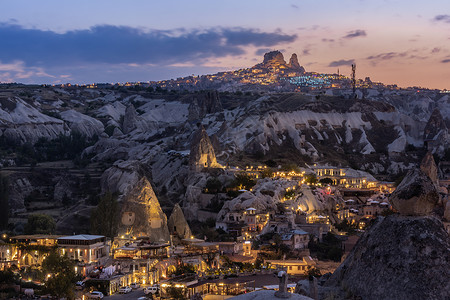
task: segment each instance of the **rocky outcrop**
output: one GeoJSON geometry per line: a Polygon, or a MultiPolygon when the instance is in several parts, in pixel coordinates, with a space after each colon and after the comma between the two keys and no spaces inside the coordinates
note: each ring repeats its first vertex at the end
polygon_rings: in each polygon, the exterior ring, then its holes
{"type": "Polygon", "coordinates": [[[184,214],[179,204],[175,204],[175,205],[171,214],[168,221],[168,228],[170,233],[174,236],[180,239],[184,239],[192,237],[192,233],[188,224],[184,216],[184,214]]]}
{"type": "Polygon", "coordinates": [[[91,137],[95,135],[100,135],[104,131],[104,127],[102,123],[98,120],[89,116],[85,115],[74,110],[68,110],[60,113],[61,116],[64,121],[68,124],[70,129],[74,131],[78,132],[87,137],[91,137]]]}
{"type": "Polygon", "coordinates": [[[295,72],[304,73],[305,69],[299,64],[296,53],[292,54],[288,64],[284,59],[283,54],[279,51],[272,51],[264,54],[264,58],[263,62],[254,66],[254,68],[273,69],[288,69],[295,72]]]}
{"type": "Polygon", "coordinates": [[[9,203],[9,207],[11,211],[15,212],[16,211],[21,211],[25,210],[24,199],[33,191],[33,187],[28,178],[24,177],[17,177],[19,178],[10,177],[9,203]]]}
{"type": "Polygon", "coordinates": [[[128,193],[121,198],[121,221],[119,227],[119,235],[123,235],[128,234],[135,237],[147,236],[151,242],[168,242],[170,238],[167,223],[167,218],[161,208],[158,200],[150,183],[146,177],[142,177],[132,188],[128,193]]]}
{"type": "Polygon", "coordinates": [[[447,128],[444,120],[441,114],[438,109],[434,109],[425,127],[424,132],[424,139],[425,141],[429,140],[433,140],[442,130],[447,130],[447,128]]]}
{"type": "Polygon", "coordinates": [[[400,300],[429,299],[450,299],[450,262],[448,258],[450,246],[449,236],[442,224],[438,219],[431,217],[418,217],[391,216],[384,218],[380,218],[360,239],[349,255],[325,284],[328,288],[335,287],[334,291],[322,291],[322,299],[326,298],[327,294],[336,293],[337,289],[342,295],[339,299],[352,295],[354,299],[396,299],[400,300]]]}
{"type": "Polygon", "coordinates": [[[286,65],[283,54],[279,51],[270,51],[272,52],[265,53],[263,62],[261,65],[261,67],[269,68],[272,67],[277,67],[281,65],[286,65]]]}
{"type": "Polygon", "coordinates": [[[400,214],[410,216],[423,216],[431,214],[439,201],[439,196],[437,188],[432,181],[424,172],[419,169],[415,169],[408,172],[404,179],[390,196],[389,200],[395,210],[397,210],[400,214]]]}
{"type": "Polygon", "coordinates": [[[221,166],[217,162],[214,150],[208,135],[202,124],[199,128],[194,135],[191,143],[189,163],[190,169],[196,171],[200,171],[204,168],[220,168],[221,166]]]}
{"type": "Polygon", "coordinates": [[[40,138],[44,138],[49,140],[57,137],[61,134],[68,134],[69,132],[68,128],[62,120],[43,114],[35,107],[29,103],[17,97],[12,98],[0,98],[0,136],[4,136],[8,142],[20,144],[28,142],[33,144],[40,138]]]}
{"type": "Polygon", "coordinates": [[[217,91],[208,91],[203,93],[190,95],[182,101],[190,103],[188,108],[189,114],[188,119],[192,121],[193,120],[198,120],[204,118],[208,114],[214,113],[222,111],[222,105],[217,91]]]}
{"type": "Polygon", "coordinates": [[[105,170],[101,177],[101,187],[102,193],[110,192],[113,193],[118,193],[123,195],[128,193],[132,187],[136,185],[141,178],[146,175],[147,170],[145,169],[143,164],[138,161],[118,161],[109,168],[105,170]]]}
{"type": "Polygon", "coordinates": [[[438,174],[438,169],[435,163],[435,161],[431,152],[428,152],[422,160],[420,166],[420,170],[422,170],[431,180],[435,185],[437,187],[439,187],[438,174]]]}
{"type": "Polygon", "coordinates": [[[122,126],[122,130],[124,134],[128,134],[129,133],[137,128],[137,122],[138,116],[136,111],[134,105],[131,104],[126,108],[122,126]]]}
{"type": "Polygon", "coordinates": [[[299,64],[297,56],[295,53],[293,53],[289,61],[288,67],[292,68],[293,69],[297,70],[302,73],[306,72],[305,71],[305,69],[299,64]]]}
{"type": "Polygon", "coordinates": [[[70,182],[68,178],[64,176],[61,176],[58,180],[55,186],[54,191],[54,195],[53,197],[55,201],[59,202],[63,202],[64,198],[66,198],[66,197],[70,199],[72,196],[72,191],[70,182]]]}
{"type": "Polygon", "coordinates": [[[428,150],[443,156],[446,149],[448,149],[450,141],[450,137],[448,133],[448,129],[444,120],[439,110],[435,109],[431,115],[425,127],[424,132],[424,142],[428,150]]]}

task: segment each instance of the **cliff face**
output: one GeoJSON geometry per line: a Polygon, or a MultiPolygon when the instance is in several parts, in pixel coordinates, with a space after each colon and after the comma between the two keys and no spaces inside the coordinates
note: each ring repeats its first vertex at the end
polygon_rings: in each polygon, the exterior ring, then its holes
{"type": "Polygon", "coordinates": [[[418,217],[390,216],[385,218],[380,218],[360,239],[346,259],[327,282],[326,286],[344,289],[345,293],[369,300],[374,299],[450,299],[450,266],[449,255],[450,243],[448,234],[439,220],[431,217],[418,217]]]}
{"type": "Polygon", "coordinates": [[[213,168],[222,167],[217,162],[213,147],[204,127],[201,125],[194,135],[193,139],[191,143],[189,164],[191,169],[195,171],[200,171],[204,168],[213,168]]]}
{"type": "Polygon", "coordinates": [[[170,240],[167,224],[167,218],[161,208],[158,200],[149,181],[143,176],[126,195],[122,198],[121,221],[119,228],[119,235],[129,234],[136,237],[143,236],[149,237],[149,240],[153,242],[166,242],[170,240]]]}

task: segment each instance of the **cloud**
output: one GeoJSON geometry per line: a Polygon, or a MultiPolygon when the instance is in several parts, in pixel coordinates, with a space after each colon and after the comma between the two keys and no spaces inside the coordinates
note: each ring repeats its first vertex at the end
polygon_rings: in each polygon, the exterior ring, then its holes
{"type": "Polygon", "coordinates": [[[37,67],[27,67],[23,61],[13,61],[9,63],[2,63],[0,60],[0,82],[10,82],[21,81],[36,77],[45,78],[48,80],[53,80],[57,78],[56,76],[46,73],[43,68],[37,67]]]}
{"type": "Polygon", "coordinates": [[[345,66],[351,65],[355,63],[354,59],[346,60],[342,60],[344,59],[336,61],[331,62],[328,66],[330,67],[334,67],[345,66]]]}
{"type": "Polygon", "coordinates": [[[261,49],[257,49],[255,52],[255,55],[260,56],[261,56],[268,52],[272,51],[272,49],[268,48],[259,48],[261,49]]]}
{"type": "Polygon", "coordinates": [[[200,64],[204,59],[222,57],[229,55],[240,55],[245,53],[245,46],[270,47],[295,41],[298,36],[285,34],[279,31],[271,32],[262,32],[258,30],[239,27],[227,28],[191,29],[161,30],[147,30],[124,26],[100,25],[84,30],[77,30],[60,33],[35,29],[26,29],[18,25],[12,24],[0,23],[0,39],[2,43],[0,50],[0,56],[4,62],[22,61],[28,66],[46,67],[63,66],[70,66],[82,64],[149,64],[166,65],[193,62],[200,64]]]}
{"type": "Polygon", "coordinates": [[[386,52],[388,53],[383,53],[376,55],[372,55],[366,58],[366,59],[371,60],[381,61],[384,60],[390,60],[397,57],[402,56],[402,57],[407,55],[406,54],[405,52],[401,53],[393,52],[386,52]]]}
{"type": "Polygon", "coordinates": [[[348,39],[356,38],[359,37],[363,37],[367,36],[365,30],[355,30],[347,33],[343,38],[348,39]]]}
{"type": "Polygon", "coordinates": [[[442,48],[436,47],[432,49],[431,52],[432,53],[438,53],[442,50],[440,49],[442,48]]]}
{"type": "Polygon", "coordinates": [[[440,62],[442,63],[450,63],[450,57],[449,59],[445,59],[440,62]]]}
{"type": "Polygon", "coordinates": [[[450,15],[438,15],[436,16],[435,16],[433,20],[436,21],[441,22],[450,23],[450,15]]]}
{"type": "Polygon", "coordinates": [[[290,5],[290,6],[295,9],[299,9],[299,7],[297,5],[293,4],[290,5]]]}

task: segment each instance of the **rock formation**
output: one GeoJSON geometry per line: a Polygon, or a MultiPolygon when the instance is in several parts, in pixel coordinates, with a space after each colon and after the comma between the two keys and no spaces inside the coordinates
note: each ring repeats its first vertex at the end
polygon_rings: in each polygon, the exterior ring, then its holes
{"type": "Polygon", "coordinates": [[[88,137],[92,137],[95,135],[99,135],[104,132],[104,125],[99,120],[78,112],[74,110],[68,110],[60,113],[61,117],[66,123],[72,131],[78,132],[88,137]]]}
{"type": "Polygon", "coordinates": [[[127,134],[137,128],[136,121],[137,123],[137,118],[138,116],[134,106],[131,103],[126,109],[123,121],[122,128],[123,133],[127,134]]]}
{"type": "Polygon", "coordinates": [[[40,138],[44,138],[50,140],[55,138],[62,134],[65,135],[69,133],[69,131],[64,121],[44,114],[39,111],[39,109],[18,97],[4,98],[0,97],[0,136],[3,136],[7,142],[21,144],[28,142],[33,144],[40,138]]]}
{"type": "Polygon", "coordinates": [[[439,196],[437,188],[432,181],[424,172],[419,169],[415,169],[408,172],[404,179],[390,196],[389,200],[392,205],[400,214],[410,216],[423,216],[431,214],[435,207],[439,201],[439,196]]]}
{"type": "Polygon", "coordinates": [[[445,122],[439,110],[435,109],[431,115],[425,127],[424,132],[424,137],[423,135],[425,145],[427,149],[435,153],[442,155],[448,147],[449,140],[450,140],[447,127],[445,122]]]}
{"type": "Polygon", "coordinates": [[[128,161],[120,161],[116,162],[102,174],[100,182],[101,186],[102,193],[110,192],[125,195],[137,184],[142,177],[144,177],[148,170],[145,169],[145,165],[137,161],[130,160],[128,161]]]}
{"type": "Polygon", "coordinates": [[[199,128],[194,135],[191,143],[189,163],[191,170],[200,171],[204,168],[220,168],[221,166],[217,162],[214,150],[208,135],[202,124],[199,128]]]}
{"type": "Polygon", "coordinates": [[[431,152],[427,152],[427,153],[421,162],[420,169],[421,170],[430,178],[437,188],[438,186],[439,188],[438,173],[438,169],[435,163],[435,161],[431,152]]]}
{"type": "Polygon", "coordinates": [[[448,234],[439,220],[432,217],[409,217],[393,215],[385,218],[380,217],[377,221],[360,239],[349,255],[324,285],[329,288],[333,287],[337,289],[331,291],[321,290],[323,300],[328,292],[335,293],[339,289],[343,295],[352,295],[354,299],[396,299],[400,300],[429,299],[450,299],[450,263],[449,256],[450,242],[448,234]]]}
{"type": "Polygon", "coordinates": [[[432,140],[439,134],[441,130],[447,130],[444,119],[438,109],[434,109],[425,127],[424,132],[424,140],[432,140]]]}
{"type": "Polygon", "coordinates": [[[122,205],[121,212],[121,222],[119,226],[119,235],[123,235],[128,234],[135,237],[144,236],[148,237],[151,242],[168,242],[170,238],[167,223],[167,218],[162,209],[150,183],[146,177],[142,177],[133,187],[128,193],[121,198],[122,205]]]}
{"type": "Polygon", "coordinates": [[[174,236],[179,238],[180,239],[184,239],[189,238],[193,235],[188,224],[185,218],[182,210],[178,203],[174,206],[172,213],[169,218],[168,223],[168,228],[170,233],[174,236]]]}
{"type": "Polygon", "coordinates": [[[190,95],[183,100],[183,102],[187,100],[190,104],[188,108],[189,113],[188,120],[198,120],[204,118],[208,114],[214,113],[222,111],[222,105],[217,91],[208,91],[203,93],[190,95]]]}
{"type": "Polygon", "coordinates": [[[262,67],[268,68],[273,67],[277,67],[280,65],[286,65],[283,54],[279,51],[272,51],[264,54],[264,59],[262,65],[262,67]]]}
{"type": "Polygon", "coordinates": [[[303,73],[305,72],[305,69],[299,64],[297,56],[294,52],[291,57],[288,65],[290,68],[295,69],[303,73]]]}
{"type": "Polygon", "coordinates": [[[255,68],[278,69],[289,69],[297,72],[304,73],[305,69],[299,64],[296,53],[292,54],[288,64],[284,59],[283,54],[279,51],[272,51],[264,54],[264,59],[262,63],[256,65],[255,68]]]}

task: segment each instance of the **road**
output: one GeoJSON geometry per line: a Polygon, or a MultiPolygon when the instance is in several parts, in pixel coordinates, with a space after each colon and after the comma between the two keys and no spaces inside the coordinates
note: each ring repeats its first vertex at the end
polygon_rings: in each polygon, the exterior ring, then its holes
{"type": "Polygon", "coordinates": [[[144,292],[142,288],[138,288],[140,289],[133,290],[132,292],[125,294],[114,294],[110,296],[105,297],[104,299],[121,299],[119,300],[126,299],[133,299],[135,300],[139,298],[140,297],[145,296],[144,292]]]}

